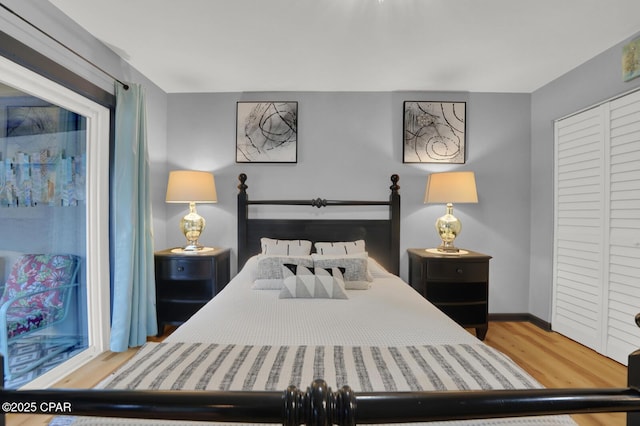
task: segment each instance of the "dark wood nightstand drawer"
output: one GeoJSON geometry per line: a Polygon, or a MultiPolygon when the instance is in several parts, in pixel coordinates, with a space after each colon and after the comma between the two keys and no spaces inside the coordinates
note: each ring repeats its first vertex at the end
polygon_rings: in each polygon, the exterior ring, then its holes
{"type": "Polygon", "coordinates": [[[435,261],[429,263],[427,266],[427,279],[434,280],[441,280],[461,282],[485,281],[487,279],[489,266],[487,262],[449,262],[435,261]]]}
{"type": "Polygon", "coordinates": [[[212,277],[212,263],[200,260],[172,259],[168,259],[161,263],[159,269],[158,267],[159,273],[161,279],[174,280],[193,280],[206,279],[212,277]]]}
{"type": "Polygon", "coordinates": [[[457,303],[464,302],[468,303],[481,302],[486,302],[488,295],[488,287],[486,282],[475,283],[458,283],[443,282],[439,283],[432,283],[426,287],[426,298],[435,304],[442,303],[457,303]]]}
{"type": "Polygon", "coordinates": [[[160,281],[157,290],[157,296],[158,300],[171,301],[178,301],[182,300],[187,301],[207,301],[214,297],[214,292],[215,290],[209,282],[204,280],[184,280],[182,281],[160,281]]]}

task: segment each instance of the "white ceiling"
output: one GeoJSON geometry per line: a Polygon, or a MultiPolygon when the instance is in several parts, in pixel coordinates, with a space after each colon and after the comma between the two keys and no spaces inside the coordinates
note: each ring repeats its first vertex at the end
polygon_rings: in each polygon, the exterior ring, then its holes
{"type": "Polygon", "coordinates": [[[616,44],[640,31],[640,0],[107,0],[49,0],[56,6],[116,52],[166,92],[307,91],[377,91],[420,90],[494,92],[531,92],[616,44]]]}

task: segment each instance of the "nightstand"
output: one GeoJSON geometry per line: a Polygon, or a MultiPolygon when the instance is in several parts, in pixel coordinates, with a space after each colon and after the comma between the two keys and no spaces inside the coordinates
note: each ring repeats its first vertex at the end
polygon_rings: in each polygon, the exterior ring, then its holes
{"type": "Polygon", "coordinates": [[[409,259],[409,284],[423,296],[460,325],[466,328],[475,328],[477,337],[484,341],[488,328],[488,306],[489,262],[491,256],[468,250],[461,250],[463,254],[443,254],[424,249],[408,249],[409,259]]]}
{"type": "Polygon", "coordinates": [[[230,249],[207,248],[197,252],[184,252],[179,249],[168,249],[154,253],[156,286],[156,305],[159,336],[163,334],[165,325],[177,325],[182,324],[226,286],[230,279],[230,249]]]}

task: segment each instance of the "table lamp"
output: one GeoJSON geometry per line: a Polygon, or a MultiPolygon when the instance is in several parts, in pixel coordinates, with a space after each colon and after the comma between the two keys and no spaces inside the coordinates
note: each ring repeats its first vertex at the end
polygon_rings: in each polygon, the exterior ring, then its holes
{"type": "Polygon", "coordinates": [[[427,182],[424,203],[446,203],[446,214],[437,219],[435,226],[442,243],[436,250],[447,253],[456,253],[460,250],[454,246],[454,240],[460,234],[462,226],[460,221],[453,214],[453,203],[477,203],[478,200],[474,172],[454,172],[434,173],[429,175],[427,182]]]}
{"type": "Polygon", "coordinates": [[[180,220],[180,227],[188,243],[183,249],[185,251],[194,251],[201,250],[203,247],[198,240],[206,225],[205,219],[196,212],[196,203],[217,203],[217,197],[215,183],[213,174],[208,172],[196,171],[179,170],[177,171],[171,171],[169,175],[166,197],[166,203],[189,203],[189,213],[180,220]]]}

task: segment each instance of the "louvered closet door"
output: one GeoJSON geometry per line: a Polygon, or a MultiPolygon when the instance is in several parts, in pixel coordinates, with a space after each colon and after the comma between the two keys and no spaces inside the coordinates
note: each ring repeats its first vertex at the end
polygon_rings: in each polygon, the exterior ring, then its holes
{"type": "Polygon", "coordinates": [[[554,292],[552,314],[552,325],[553,329],[598,351],[602,350],[603,330],[603,293],[604,263],[602,255],[604,246],[605,180],[605,155],[606,113],[604,107],[597,107],[557,122],[555,126],[556,140],[556,153],[554,267],[554,292]]]}
{"type": "Polygon", "coordinates": [[[610,194],[609,244],[608,303],[606,354],[626,365],[628,354],[640,347],[640,329],[635,325],[634,318],[640,310],[640,91],[610,102],[610,182],[609,186],[610,194]]]}

